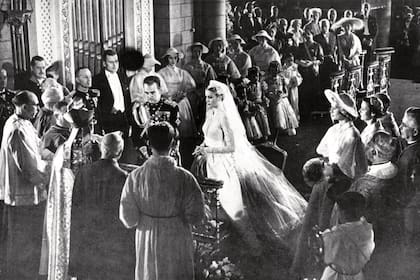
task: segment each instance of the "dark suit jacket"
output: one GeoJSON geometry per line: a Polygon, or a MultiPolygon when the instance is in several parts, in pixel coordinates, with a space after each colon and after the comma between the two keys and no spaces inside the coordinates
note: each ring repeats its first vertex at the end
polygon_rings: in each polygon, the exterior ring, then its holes
{"type": "Polygon", "coordinates": [[[314,40],[321,45],[322,48],[324,53],[324,56],[331,55],[333,55],[333,48],[335,48],[336,44],[336,36],[331,33],[329,33],[329,40],[328,44],[323,34],[319,34],[315,36],[314,35],[314,40]]]}
{"type": "Polygon", "coordinates": [[[407,146],[401,153],[397,163],[399,172],[398,177],[400,184],[397,185],[399,193],[400,194],[396,194],[401,197],[402,204],[407,204],[413,197],[416,191],[417,183],[419,181],[420,173],[420,142],[418,142],[407,146]],[[414,174],[416,178],[411,178],[414,174]]]}
{"type": "MultiPolygon", "coordinates": [[[[375,17],[371,15],[369,15],[368,20],[368,27],[370,35],[373,39],[376,37],[378,28],[377,27],[377,22],[375,17]]],[[[364,29],[364,28],[356,32],[355,33],[361,38],[363,37],[364,29]]],[[[363,15],[360,14],[356,16],[356,17],[363,20],[363,15]]]]}
{"type": "MultiPolygon", "coordinates": [[[[114,104],[114,100],[112,92],[107,77],[106,79],[105,70],[103,70],[93,77],[92,84],[92,88],[100,90],[100,95],[98,99],[97,112],[97,119],[100,124],[106,123],[113,119],[113,116],[111,112],[114,104]]],[[[124,97],[125,109],[125,115],[128,126],[128,121],[131,120],[131,101],[130,97],[129,90],[128,78],[122,73],[118,73],[121,84],[124,97]]]]}

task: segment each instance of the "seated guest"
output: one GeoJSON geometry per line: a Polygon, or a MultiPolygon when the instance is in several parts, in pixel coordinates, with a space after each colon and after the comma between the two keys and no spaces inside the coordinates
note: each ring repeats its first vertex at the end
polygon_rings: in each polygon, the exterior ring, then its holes
{"type": "Polygon", "coordinates": [[[104,135],[100,146],[101,152],[101,159],[84,167],[76,176],[73,189],[72,203],[70,257],[70,274],[82,279],[133,279],[135,259],[134,248],[134,232],[125,229],[119,220],[119,205],[121,192],[128,174],[119,167],[118,161],[122,154],[124,146],[124,142],[118,131],[104,135]]]}
{"type": "Polygon", "coordinates": [[[0,239],[0,249],[5,261],[4,279],[14,279],[31,280],[37,277],[38,273],[40,254],[42,235],[42,227],[45,205],[45,200],[47,196],[46,188],[48,181],[47,163],[41,159],[40,142],[37,133],[30,120],[36,115],[39,106],[37,97],[34,93],[27,91],[20,91],[13,99],[13,103],[16,107],[15,112],[5,123],[0,153],[0,200],[4,201],[5,206],[3,214],[3,223],[0,231],[0,235],[5,238],[0,239]]]}
{"type": "Polygon", "coordinates": [[[306,29],[310,30],[313,35],[315,36],[321,33],[320,27],[319,24],[319,19],[320,19],[322,14],[322,10],[319,8],[312,8],[308,11],[311,15],[311,20],[305,25],[303,27],[304,31],[306,29]]]}
{"type": "Polygon", "coordinates": [[[324,261],[326,265],[321,280],[346,279],[364,279],[362,270],[368,262],[375,247],[372,225],[367,222],[363,217],[364,213],[365,201],[364,197],[360,194],[356,192],[347,192],[340,196],[337,200],[339,215],[341,224],[327,230],[322,233],[322,237],[324,245],[324,261]]]}
{"type": "Polygon", "coordinates": [[[251,38],[258,42],[258,45],[252,48],[249,52],[252,62],[254,66],[258,66],[263,73],[265,73],[269,66],[270,62],[275,61],[281,63],[281,58],[278,53],[273,47],[268,44],[268,42],[274,40],[268,34],[265,30],[261,30],[251,38]]]}
{"type": "Polygon", "coordinates": [[[240,72],[235,64],[232,59],[227,56],[226,51],[227,44],[225,40],[220,37],[216,37],[218,38],[213,39],[209,42],[209,46],[210,54],[206,57],[205,62],[209,63],[213,68],[218,78],[226,77],[232,81],[238,80],[241,76],[240,72]]]}
{"type": "Polygon", "coordinates": [[[403,208],[405,208],[405,229],[407,234],[407,238],[412,239],[415,235],[415,221],[418,220],[417,210],[418,212],[419,199],[416,194],[416,190],[419,185],[420,163],[420,108],[416,107],[410,107],[405,111],[400,128],[402,138],[406,141],[407,145],[401,153],[397,163],[399,170],[398,179],[400,183],[398,185],[400,189],[397,197],[399,197],[403,208]]]}
{"type": "Polygon", "coordinates": [[[359,132],[354,125],[353,122],[358,116],[355,101],[347,94],[338,94],[330,90],[325,90],[325,94],[331,105],[330,114],[333,121],[337,123],[330,127],[320,142],[316,149],[317,153],[328,159],[330,163],[336,163],[345,175],[353,179],[363,175],[367,169],[367,162],[363,144],[362,144],[359,132]]]}
{"type": "Polygon", "coordinates": [[[54,106],[59,102],[64,100],[64,95],[62,89],[54,87],[48,87],[42,94],[41,98],[44,104],[44,105],[38,113],[33,124],[37,131],[39,137],[42,137],[45,133],[51,126],[55,124],[55,119],[53,114],[54,106]]]}
{"type": "MultiPolygon", "coordinates": [[[[41,85],[46,78],[46,63],[43,57],[39,56],[33,56],[30,62],[30,73],[28,77],[20,82],[16,83],[16,89],[23,90],[28,90],[32,92],[37,96],[38,100],[42,101],[41,98],[42,91],[41,89],[41,85]]],[[[43,106],[42,102],[40,102],[40,106],[43,106]]]]}
{"type": "Polygon", "coordinates": [[[366,123],[366,127],[362,131],[360,136],[361,136],[362,143],[366,146],[370,141],[372,139],[373,135],[378,128],[382,126],[379,120],[383,115],[383,105],[379,98],[375,96],[367,97],[362,99],[361,106],[359,111],[360,119],[366,123]]]}
{"type": "Polygon", "coordinates": [[[168,279],[179,280],[194,279],[193,240],[190,226],[200,222],[204,215],[204,206],[203,195],[197,182],[191,173],[182,168],[177,166],[174,160],[168,156],[175,134],[174,130],[167,122],[150,126],[147,132],[153,155],[139,168],[135,170],[128,176],[122,192],[120,206],[120,219],[127,228],[136,228],[136,280],[147,279],[168,279]]]}
{"type": "Polygon", "coordinates": [[[391,191],[392,193],[392,188],[395,188],[394,179],[397,175],[398,169],[391,161],[396,150],[396,146],[391,135],[383,129],[379,128],[373,134],[371,139],[366,146],[366,154],[369,161],[369,165],[367,173],[363,175],[354,181],[351,187],[351,190],[361,193],[366,199],[366,218],[368,222],[372,223],[374,229],[377,235],[382,233],[386,226],[386,192],[391,191]]]}
{"type": "Polygon", "coordinates": [[[230,51],[228,55],[233,61],[237,67],[241,75],[241,77],[246,77],[248,74],[248,69],[252,66],[252,62],[250,56],[243,50],[242,45],[245,45],[246,43],[239,35],[235,34],[228,39],[229,41],[230,51]]]}
{"type": "Polygon", "coordinates": [[[0,72],[0,143],[3,133],[3,129],[6,122],[9,117],[13,114],[15,109],[12,100],[16,93],[12,91],[7,88],[7,72],[5,69],[1,69],[0,72]]]}
{"type": "Polygon", "coordinates": [[[67,108],[68,104],[66,101],[61,101],[54,105],[53,111],[55,122],[55,124],[51,126],[41,138],[42,142],[42,148],[48,150],[54,154],[59,146],[61,145],[69,138],[70,134],[71,123],[64,117],[67,112],[67,108]]]}
{"type": "Polygon", "coordinates": [[[388,94],[380,93],[376,95],[382,102],[383,106],[383,116],[379,119],[382,125],[385,129],[387,131],[394,137],[400,137],[400,132],[394,116],[392,112],[389,111],[390,104],[391,100],[388,94]]]}

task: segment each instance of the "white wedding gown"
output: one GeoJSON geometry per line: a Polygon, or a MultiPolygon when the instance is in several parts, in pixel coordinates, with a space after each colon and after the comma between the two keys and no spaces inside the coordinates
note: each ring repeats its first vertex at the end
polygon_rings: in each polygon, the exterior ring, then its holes
{"type": "Polygon", "coordinates": [[[278,242],[290,248],[292,247],[291,241],[294,230],[300,226],[307,206],[306,200],[302,197],[285,177],[282,171],[268,161],[247,141],[245,130],[230,93],[225,85],[211,80],[210,86],[215,85],[225,90],[223,104],[220,108],[208,110],[203,128],[205,146],[209,147],[206,159],[207,177],[212,179],[223,180],[224,184],[219,191],[219,198],[223,208],[232,221],[240,230],[244,228],[249,232],[252,227],[259,237],[263,236],[265,240],[278,242]],[[247,223],[245,228],[243,222],[247,223]]]}

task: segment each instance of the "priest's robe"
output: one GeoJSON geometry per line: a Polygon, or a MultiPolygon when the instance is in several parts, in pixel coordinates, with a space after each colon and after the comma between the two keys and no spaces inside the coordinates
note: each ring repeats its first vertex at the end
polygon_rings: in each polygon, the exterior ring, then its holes
{"type": "Polygon", "coordinates": [[[191,224],[200,222],[204,214],[204,208],[203,195],[196,180],[191,173],[180,167],[177,167],[175,162],[171,157],[157,156],[152,156],[140,167],[132,172],[127,179],[122,193],[120,205],[120,218],[124,225],[129,228],[136,227],[136,280],[194,280],[193,259],[193,243],[191,229],[191,224]]]}

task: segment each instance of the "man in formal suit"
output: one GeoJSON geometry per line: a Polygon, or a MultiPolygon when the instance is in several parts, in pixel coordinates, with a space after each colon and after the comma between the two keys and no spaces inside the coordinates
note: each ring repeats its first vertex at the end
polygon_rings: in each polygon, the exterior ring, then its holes
{"type": "Polygon", "coordinates": [[[375,46],[374,42],[376,37],[378,28],[376,18],[370,14],[371,10],[370,3],[364,2],[362,6],[362,10],[360,14],[355,17],[362,19],[364,23],[364,27],[360,31],[355,34],[359,36],[362,43],[362,48],[367,51],[366,58],[365,62],[371,61],[373,54],[373,50],[375,46]]]}
{"type": "Polygon", "coordinates": [[[39,56],[33,56],[30,62],[30,75],[21,81],[16,83],[16,89],[23,90],[28,90],[34,93],[38,98],[41,107],[43,106],[41,98],[42,92],[41,85],[46,78],[46,63],[43,57],[39,56]]]}
{"type": "Polygon", "coordinates": [[[129,133],[129,118],[131,110],[130,108],[131,104],[130,95],[128,91],[128,87],[127,78],[124,74],[119,72],[119,61],[117,53],[113,50],[108,49],[103,52],[102,59],[104,69],[98,74],[93,77],[92,86],[100,91],[100,95],[98,101],[96,116],[100,130],[105,133],[116,131],[123,131],[123,138],[127,138],[129,133]]]}
{"type": "MultiPolygon", "coordinates": [[[[314,41],[321,45],[324,55],[324,62],[320,66],[320,77],[321,89],[324,90],[330,87],[330,74],[337,70],[336,57],[336,50],[337,48],[336,37],[334,33],[330,31],[330,23],[328,19],[323,19],[320,21],[321,33],[315,36],[314,37],[314,41]]],[[[327,100],[324,100],[324,105],[329,107],[327,100]]]]}

